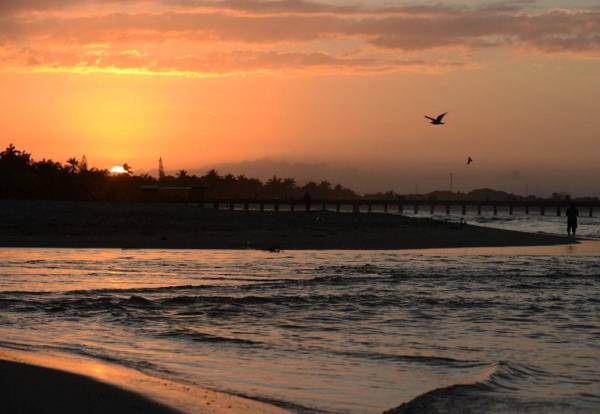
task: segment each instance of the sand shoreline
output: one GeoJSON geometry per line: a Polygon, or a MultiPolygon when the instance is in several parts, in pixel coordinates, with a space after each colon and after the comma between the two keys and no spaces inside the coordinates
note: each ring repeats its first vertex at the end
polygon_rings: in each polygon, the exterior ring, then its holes
{"type": "Polygon", "coordinates": [[[427,218],[413,218],[389,214],[367,213],[356,214],[321,211],[308,212],[249,212],[206,209],[190,204],[91,203],[82,202],[13,201],[0,201],[0,215],[5,218],[0,223],[0,247],[113,248],[194,249],[321,249],[376,250],[465,247],[492,247],[554,245],[577,243],[568,237],[495,229],[438,221],[427,218]]]}
{"type": "Polygon", "coordinates": [[[35,353],[0,349],[0,393],[2,412],[17,414],[25,413],[52,414],[88,413],[93,414],[181,414],[185,413],[204,414],[222,414],[236,412],[243,412],[253,414],[288,414],[289,411],[270,404],[251,399],[149,376],[141,372],[101,361],[67,355],[39,354],[35,353]]]}
{"type": "Polygon", "coordinates": [[[180,412],[129,391],[82,376],[58,370],[0,359],[0,397],[2,401],[2,409],[9,413],[92,413],[137,413],[176,414],[180,412]]]}

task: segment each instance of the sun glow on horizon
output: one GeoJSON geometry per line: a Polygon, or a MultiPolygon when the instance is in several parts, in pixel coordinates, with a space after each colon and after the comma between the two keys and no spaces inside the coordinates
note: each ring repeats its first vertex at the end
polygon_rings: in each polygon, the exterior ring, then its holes
{"type": "Polygon", "coordinates": [[[115,174],[126,174],[129,172],[124,167],[119,165],[120,166],[114,166],[110,169],[110,173],[115,174]]]}

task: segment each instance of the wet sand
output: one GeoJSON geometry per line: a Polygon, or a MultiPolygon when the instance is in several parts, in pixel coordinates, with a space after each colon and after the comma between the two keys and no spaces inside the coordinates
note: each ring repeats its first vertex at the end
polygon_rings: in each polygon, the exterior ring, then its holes
{"type": "Polygon", "coordinates": [[[173,414],[179,412],[134,393],[78,375],[51,369],[26,364],[0,360],[0,407],[2,412],[9,413],[60,413],[64,414],[73,413],[103,414],[108,413],[140,413],[173,414]]]}
{"type": "Polygon", "coordinates": [[[65,355],[61,356],[6,350],[0,350],[0,412],[15,414],[82,414],[181,414],[185,413],[204,414],[246,413],[253,414],[289,414],[287,410],[262,402],[220,392],[149,376],[137,371],[91,359],[65,355]]]}
{"type": "Polygon", "coordinates": [[[27,201],[0,201],[0,247],[69,247],[215,249],[401,249],[554,245],[575,243],[567,237],[486,228],[438,221],[427,218],[412,218],[389,214],[356,214],[321,211],[303,212],[278,212],[236,211],[204,209],[192,204],[151,204],[27,201]]]}

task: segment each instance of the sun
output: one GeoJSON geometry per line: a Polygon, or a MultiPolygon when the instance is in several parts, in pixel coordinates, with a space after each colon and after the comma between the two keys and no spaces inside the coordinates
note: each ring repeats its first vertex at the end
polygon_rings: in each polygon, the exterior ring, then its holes
{"type": "Polygon", "coordinates": [[[120,166],[115,166],[110,169],[110,172],[114,174],[127,174],[128,172],[124,167],[119,165],[120,166]]]}

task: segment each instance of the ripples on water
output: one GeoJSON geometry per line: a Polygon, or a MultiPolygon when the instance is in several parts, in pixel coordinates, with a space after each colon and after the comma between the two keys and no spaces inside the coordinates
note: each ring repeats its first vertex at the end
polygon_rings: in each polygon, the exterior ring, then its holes
{"type": "Polygon", "coordinates": [[[284,252],[279,254],[245,251],[181,251],[10,249],[0,250],[0,345],[27,349],[60,350],[109,360],[157,375],[286,404],[333,412],[380,412],[421,396],[418,401],[426,402],[441,398],[458,410],[478,407],[475,412],[513,411],[554,412],[598,412],[600,408],[600,257],[564,247],[555,249],[503,250],[484,249],[393,252],[284,252]]]}

